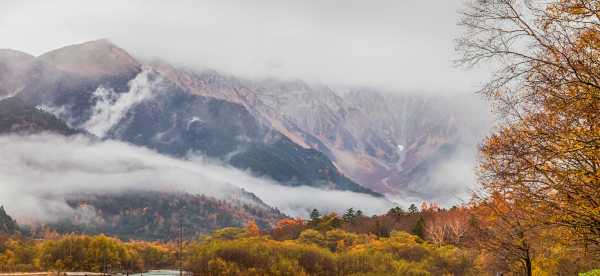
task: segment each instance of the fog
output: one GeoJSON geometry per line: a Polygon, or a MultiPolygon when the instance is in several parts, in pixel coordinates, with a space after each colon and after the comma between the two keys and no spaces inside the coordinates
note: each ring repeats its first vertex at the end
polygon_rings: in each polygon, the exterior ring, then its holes
{"type": "Polygon", "coordinates": [[[425,92],[442,94],[475,91],[487,75],[484,70],[466,72],[453,67],[453,61],[459,56],[454,50],[453,40],[462,32],[456,25],[462,0],[427,1],[415,0],[344,0],[260,0],[256,1],[234,0],[188,0],[176,1],[142,0],[122,1],[114,0],[92,1],[63,0],[51,1],[29,0],[2,0],[0,4],[0,48],[11,48],[37,55],[63,46],[106,37],[136,55],[147,58],[158,57],[197,68],[206,67],[244,77],[263,77],[296,78],[333,84],[371,86],[405,92],[425,92]]]}
{"type": "Polygon", "coordinates": [[[20,221],[51,221],[71,216],[77,211],[70,208],[64,201],[71,196],[78,193],[117,193],[143,191],[186,192],[194,194],[203,194],[223,199],[239,187],[254,193],[268,204],[290,215],[297,216],[306,216],[311,208],[316,208],[325,211],[335,211],[340,212],[350,207],[359,208],[368,214],[380,213],[392,206],[389,201],[358,193],[325,190],[307,187],[284,187],[266,179],[258,178],[236,169],[224,166],[212,161],[196,158],[192,161],[179,160],[161,155],[150,150],[115,141],[101,141],[85,136],[64,137],[51,134],[40,134],[29,136],[12,135],[0,137],[0,151],[2,155],[0,162],[0,205],[6,206],[8,212],[20,221]]]}

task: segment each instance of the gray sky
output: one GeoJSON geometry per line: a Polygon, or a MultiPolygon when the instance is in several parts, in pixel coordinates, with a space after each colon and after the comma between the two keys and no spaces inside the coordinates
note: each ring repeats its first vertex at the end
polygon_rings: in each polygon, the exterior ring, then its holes
{"type": "Polygon", "coordinates": [[[298,78],[332,84],[369,85],[408,92],[427,92],[442,93],[475,91],[487,74],[453,68],[452,61],[457,57],[452,40],[461,34],[456,24],[462,0],[256,0],[192,0],[174,1],[142,0],[125,1],[119,0],[86,1],[68,0],[49,1],[37,0],[1,0],[0,5],[0,48],[11,48],[37,55],[54,48],[100,38],[108,38],[135,55],[146,57],[159,57],[172,61],[198,67],[208,67],[246,77],[269,77],[298,78]]]}

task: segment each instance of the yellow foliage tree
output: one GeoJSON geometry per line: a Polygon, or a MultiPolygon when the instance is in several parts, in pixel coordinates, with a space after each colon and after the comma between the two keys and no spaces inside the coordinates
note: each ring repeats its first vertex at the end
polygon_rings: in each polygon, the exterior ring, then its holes
{"type": "Polygon", "coordinates": [[[596,0],[568,0],[534,1],[495,0],[491,1],[472,1],[464,11],[462,23],[467,33],[458,42],[463,54],[462,63],[471,65],[490,60],[499,66],[492,79],[481,92],[493,101],[505,121],[497,133],[486,139],[481,149],[482,156],[480,170],[482,184],[488,194],[498,193],[508,201],[528,205],[533,220],[568,228],[577,240],[584,242],[594,251],[600,252],[600,12],[600,2],[596,0]]]}

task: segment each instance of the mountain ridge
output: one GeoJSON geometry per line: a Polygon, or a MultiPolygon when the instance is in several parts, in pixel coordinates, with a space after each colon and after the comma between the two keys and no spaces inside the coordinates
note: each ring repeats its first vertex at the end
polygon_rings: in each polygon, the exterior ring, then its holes
{"type": "MultiPolygon", "coordinates": [[[[282,133],[270,123],[253,113],[252,102],[245,97],[242,105],[230,99],[226,100],[215,97],[208,97],[186,86],[182,87],[182,82],[170,77],[133,59],[127,52],[106,40],[99,40],[86,43],[67,46],[41,55],[36,60],[44,77],[36,78],[17,96],[29,105],[42,107],[75,128],[84,129],[92,125],[99,127],[99,134],[108,136],[99,138],[112,138],[155,149],[160,152],[183,158],[189,153],[206,154],[210,157],[219,158],[239,168],[249,170],[253,173],[274,179],[284,184],[293,186],[304,185],[361,192],[381,196],[344,177],[323,153],[299,145],[282,133]],[[103,117],[111,119],[108,126],[103,117]],[[90,120],[95,120],[105,125],[99,125],[90,120]],[[73,57],[68,56],[73,51],[73,57]]],[[[200,77],[209,85],[219,87],[228,93],[239,88],[243,95],[244,85],[227,86],[231,81],[216,74],[208,73],[200,77]]],[[[85,129],[93,133],[93,129],[85,129]]]]}

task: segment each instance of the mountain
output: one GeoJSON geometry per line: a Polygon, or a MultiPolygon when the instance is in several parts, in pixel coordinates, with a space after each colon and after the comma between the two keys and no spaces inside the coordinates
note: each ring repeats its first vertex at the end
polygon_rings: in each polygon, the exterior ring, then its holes
{"type": "Polygon", "coordinates": [[[141,64],[138,62],[129,54],[105,39],[101,39],[76,45],[72,45],[48,52],[37,58],[41,61],[54,66],[59,70],[94,82],[103,82],[112,80],[127,79],[136,75],[140,72],[141,64]]]}
{"type": "Polygon", "coordinates": [[[26,103],[53,114],[75,129],[84,130],[103,139],[116,139],[147,147],[178,158],[208,157],[291,186],[306,185],[366,193],[376,195],[385,194],[395,198],[408,196],[434,200],[437,192],[451,196],[459,192],[462,171],[446,178],[446,171],[452,171],[451,165],[475,149],[476,140],[483,132],[482,116],[471,116],[484,111],[469,108],[476,105],[470,97],[438,96],[388,92],[376,89],[348,87],[338,88],[296,80],[249,80],[210,70],[196,70],[159,61],[139,61],[125,51],[106,40],[99,40],[54,50],[32,60],[25,56],[4,60],[17,60],[29,66],[30,78],[13,73],[26,80],[19,90],[18,97],[26,103]]]}
{"type": "Polygon", "coordinates": [[[251,99],[246,97],[238,82],[210,74],[198,75],[171,67],[140,63],[125,51],[105,40],[100,40],[64,47],[42,55],[35,60],[36,72],[17,96],[26,103],[54,114],[73,128],[83,130],[105,139],[116,139],[151,148],[163,153],[182,158],[199,155],[217,159],[260,176],[271,178],[285,185],[297,186],[305,185],[367,193],[374,195],[378,194],[358,184],[342,174],[325,154],[317,150],[297,144],[290,136],[282,133],[269,122],[260,118],[253,112],[251,99]],[[232,90],[240,92],[232,96],[227,95],[232,90]],[[224,93],[212,93],[216,88],[224,93]]]}
{"type": "Polygon", "coordinates": [[[373,127],[379,136],[386,136],[392,138],[387,141],[389,147],[397,147],[398,160],[380,159],[385,166],[385,171],[381,173],[377,172],[382,178],[371,178],[369,172],[366,177],[385,185],[381,187],[391,193],[398,194],[409,191],[424,198],[433,190],[455,192],[451,190],[457,186],[467,187],[469,183],[454,183],[449,179],[438,180],[431,177],[445,176],[446,172],[441,172],[441,166],[445,164],[462,163],[466,166],[474,166],[474,162],[466,164],[474,160],[475,152],[478,139],[483,136],[488,123],[484,107],[472,96],[467,95],[455,96],[431,96],[401,95],[375,91],[367,89],[359,89],[350,91],[343,96],[350,108],[358,110],[367,115],[369,125],[373,127]]]}
{"type": "Polygon", "coordinates": [[[16,234],[19,228],[15,220],[7,214],[3,206],[0,206],[0,234],[7,234],[9,235],[16,234]]]}
{"type": "Polygon", "coordinates": [[[321,84],[308,83],[300,80],[281,80],[277,79],[247,80],[210,70],[197,71],[183,67],[174,67],[163,62],[153,62],[152,67],[184,90],[195,94],[243,105],[256,120],[276,130],[301,147],[316,150],[327,156],[342,174],[372,190],[398,198],[407,196],[435,200],[437,190],[451,198],[463,192],[466,185],[460,174],[470,174],[466,170],[455,172],[456,176],[444,178],[448,164],[460,163],[464,168],[470,164],[478,137],[482,136],[486,127],[486,112],[473,96],[468,95],[450,96],[434,96],[405,93],[401,94],[369,88],[334,88],[321,84]]]}
{"type": "MultiPolygon", "coordinates": [[[[140,63],[126,52],[105,40],[64,47],[36,57],[5,49],[0,57],[0,65],[18,83],[1,82],[5,96],[0,102],[0,134],[29,134],[48,131],[64,135],[84,133],[103,139],[115,139],[150,148],[158,152],[184,159],[199,157],[216,159],[259,176],[270,178],[284,185],[297,186],[303,185],[381,195],[359,185],[342,174],[326,154],[305,144],[298,144],[309,136],[294,137],[289,130],[296,128],[277,124],[284,122],[276,117],[277,112],[265,105],[259,110],[253,107],[258,101],[252,99],[254,92],[247,89],[242,81],[213,72],[197,72],[155,63],[140,63]]],[[[191,234],[202,234],[218,228],[244,225],[249,221],[256,221],[262,228],[268,228],[285,216],[253,195],[240,189],[233,189],[232,195],[222,200],[203,195],[163,192],[74,195],[68,202],[75,214],[49,226],[61,232],[106,233],[128,238],[160,239],[171,234],[180,214],[184,214],[186,227],[191,234]]]]}

